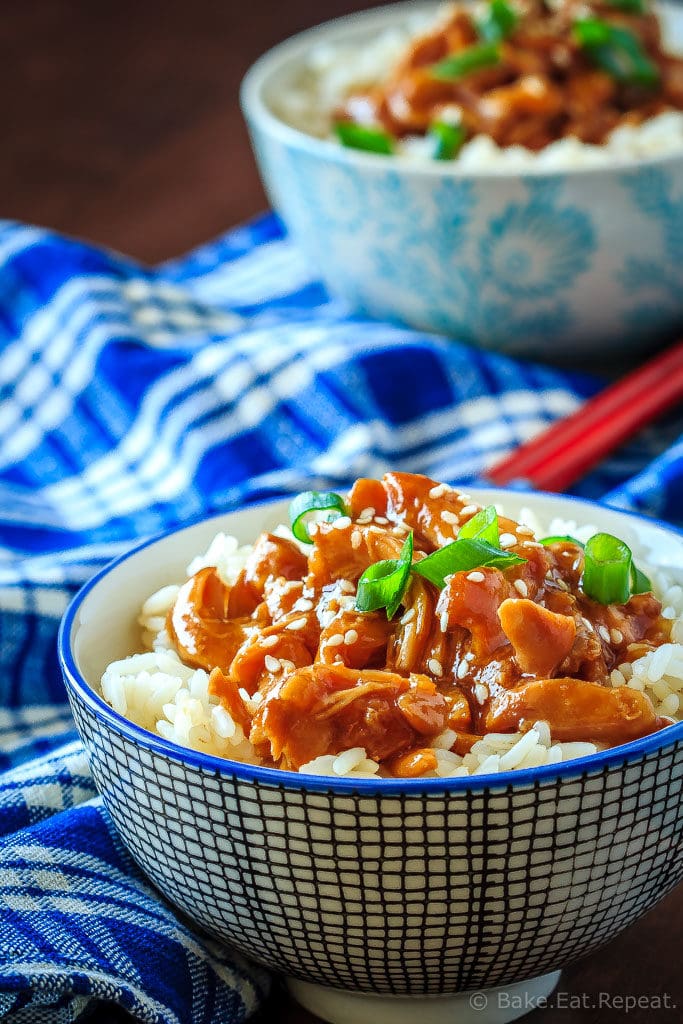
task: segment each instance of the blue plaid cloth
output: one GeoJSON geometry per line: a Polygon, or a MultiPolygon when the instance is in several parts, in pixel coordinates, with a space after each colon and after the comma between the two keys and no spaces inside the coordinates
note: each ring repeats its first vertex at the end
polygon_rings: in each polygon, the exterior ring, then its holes
{"type": "MultiPolygon", "coordinates": [[[[11,223],[0,224],[0,837],[0,1014],[15,1022],[70,1022],[112,1004],[150,1022],[241,1022],[258,1006],[269,986],[266,974],[193,930],[156,895],[124,850],[98,797],[70,719],[55,654],[55,629],[69,598],[98,568],[139,538],[197,517],[310,485],[340,488],[357,475],[378,475],[389,467],[421,471],[441,480],[473,480],[496,459],[600,389],[599,381],[469,349],[453,342],[353,316],[326,294],[270,215],[153,271],[124,258],[33,228],[11,223]]],[[[675,441],[682,424],[674,416],[627,447],[583,482],[577,492],[679,521],[683,512],[683,439],[675,441]]]]}

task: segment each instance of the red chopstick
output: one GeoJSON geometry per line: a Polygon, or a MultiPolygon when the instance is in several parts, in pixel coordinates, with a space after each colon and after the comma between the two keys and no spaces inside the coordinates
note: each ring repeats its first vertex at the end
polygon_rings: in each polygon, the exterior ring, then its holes
{"type": "Polygon", "coordinates": [[[486,470],[486,478],[498,485],[504,485],[516,480],[523,480],[540,490],[563,491],[628,438],[683,398],[683,340],[610,386],[584,404],[574,413],[535,437],[486,470]]]}

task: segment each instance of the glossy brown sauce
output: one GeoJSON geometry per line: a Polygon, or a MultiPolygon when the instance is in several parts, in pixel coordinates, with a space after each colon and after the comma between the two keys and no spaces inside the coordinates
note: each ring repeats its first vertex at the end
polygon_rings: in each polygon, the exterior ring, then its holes
{"type": "Polygon", "coordinates": [[[455,5],[450,16],[433,31],[416,40],[386,80],[368,92],[351,95],[336,113],[336,118],[381,126],[395,137],[425,134],[435,120],[457,120],[466,128],[468,137],[485,133],[500,146],[520,145],[535,151],[569,135],[591,144],[600,144],[619,125],[636,125],[664,111],[683,108],[683,61],[664,49],[658,19],[654,13],[628,14],[608,2],[567,0],[553,7],[538,0],[520,0],[511,4],[518,14],[517,26],[501,44],[499,63],[473,71],[454,81],[437,80],[430,69],[440,61],[482,43],[470,9],[465,5],[455,5]],[[631,32],[659,71],[660,81],[655,85],[622,84],[595,64],[577,42],[572,28],[576,18],[594,17],[631,32]]]}
{"type": "Polygon", "coordinates": [[[407,777],[428,771],[434,757],[428,744],[448,727],[458,733],[453,749],[464,754],[483,733],[523,731],[538,720],[547,721],[555,740],[586,740],[614,746],[663,727],[646,695],[628,687],[607,685],[612,666],[640,656],[669,639],[669,627],[653,594],[634,595],[626,604],[603,606],[587,598],[580,589],[583,551],[573,543],[538,544],[529,529],[500,516],[501,544],[526,560],[503,571],[489,567],[450,576],[442,590],[414,573],[398,614],[389,622],[384,611],[361,613],[354,609],[355,584],[370,563],[398,555],[409,530],[413,531],[416,560],[453,541],[462,525],[479,510],[468,498],[423,476],[390,472],[380,481],[359,479],[348,497],[349,519],[316,525],[308,558],[292,541],[268,533],[260,537],[233,587],[226,587],[213,568],[202,569],[183,586],[168,619],[168,631],[182,660],[210,671],[210,691],[243,727],[265,762],[294,769],[320,755],[360,746],[389,772],[407,777]],[[252,716],[239,690],[261,694],[261,702],[252,716]]]}

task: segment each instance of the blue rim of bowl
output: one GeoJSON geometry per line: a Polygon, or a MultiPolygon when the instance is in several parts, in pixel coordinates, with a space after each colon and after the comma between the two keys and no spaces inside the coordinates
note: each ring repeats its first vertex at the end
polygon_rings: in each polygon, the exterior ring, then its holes
{"type": "MultiPolygon", "coordinates": [[[[416,160],[401,154],[394,154],[388,157],[345,147],[335,141],[309,134],[289,124],[272,111],[262,97],[263,83],[274,69],[268,69],[271,62],[277,68],[281,62],[294,58],[316,42],[316,36],[325,39],[336,30],[352,29],[364,21],[390,24],[393,18],[414,8],[413,0],[406,0],[383,7],[366,9],[328,20],[308,28],[277,44],[260,56],[245,73],[240,86],[240,101],[243,114],[248,124],[276,137],[285,144],[328,161],[377,169],[397,168],[407,175],[471,179],[532,178],[536,177],[602,175],[657,166],[683,160],[683,150],[647,156],[631,157],[614,157],[603,164],[576,166],[541,167],[532,166],[512,168],[501,167],[459,168],[457,161],[416,160]]],[[[683,12],[677,12],[678,3],[671,2],[663,4],[675,10],[683,20],[683,12]]],[[[422,8],[431,7],[438,11],[439,3],[419,3],[422,8]]]]}
{"type": "MultiPolygon", "coordinates": [[[[119,565],[158,542],[202,523],[225,518],[231,512],[222,512],[210,517],[201,517],[147,539],[111,561],[89,580],[74,596],[62,618],[58,633],[58,655],[66,684],[95,715],[97,719],[139,745],[177,762],[223,776],[279,788],[340,793],[356,793],[367,796],[414,795],[529,787],[541,782],[597,774],[610,767],[636,761],[683,740],[683,720],[640,739],[590,755],[555,764],[491,774],[449,778],[386,779],[312,775],[247,764],[193,750],[150,732],[116,712],[87,682],[76,665],[71,646],[71,633],[78,612],[85,599],[103,578],[119,565]]],[[[528,493],[578,505],[586,509],[602,509],[661,529],[683,539],[683,531],[661,520],[573,496],[534,491],[528,493]]],[[[467,485],[469,490],[520,496],[523,492],[491,487],[467,485]]],[[[282,503],[286,495],[244,507],[257,508],[282,503]]]]}

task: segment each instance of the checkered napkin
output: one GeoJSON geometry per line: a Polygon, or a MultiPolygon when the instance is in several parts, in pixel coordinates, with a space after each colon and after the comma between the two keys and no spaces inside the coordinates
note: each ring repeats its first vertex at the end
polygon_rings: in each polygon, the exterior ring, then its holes
{"type": "MultiPolygon", "coordinates": [[[[71,1022],[94,1012],[99,1022],[128,1010],[139,1020],[188,1024],[243,1021],[258,1005],[269,985],[264,973],[192,929],[152,889],[125,851],[96,793],[66,706],[55,653],[56,624],[71,594],[101,566],[137,539],[194,518],[309,485],[342,488],[356,475],[378,475],[388,467],[420,471],[444,480],[473,480],[492,461],[597,391],[599,383],[357,317],[327,296],[273,217],[267,216],[173,263],[152,269],[31,227],[0,224],[0,836],[0,1014],[15,1022],[71,1022]]],[[[644,436],[582,483],[581,492],[676,520],[683,509],[683,448],[673,420],[644,436]]]]}

